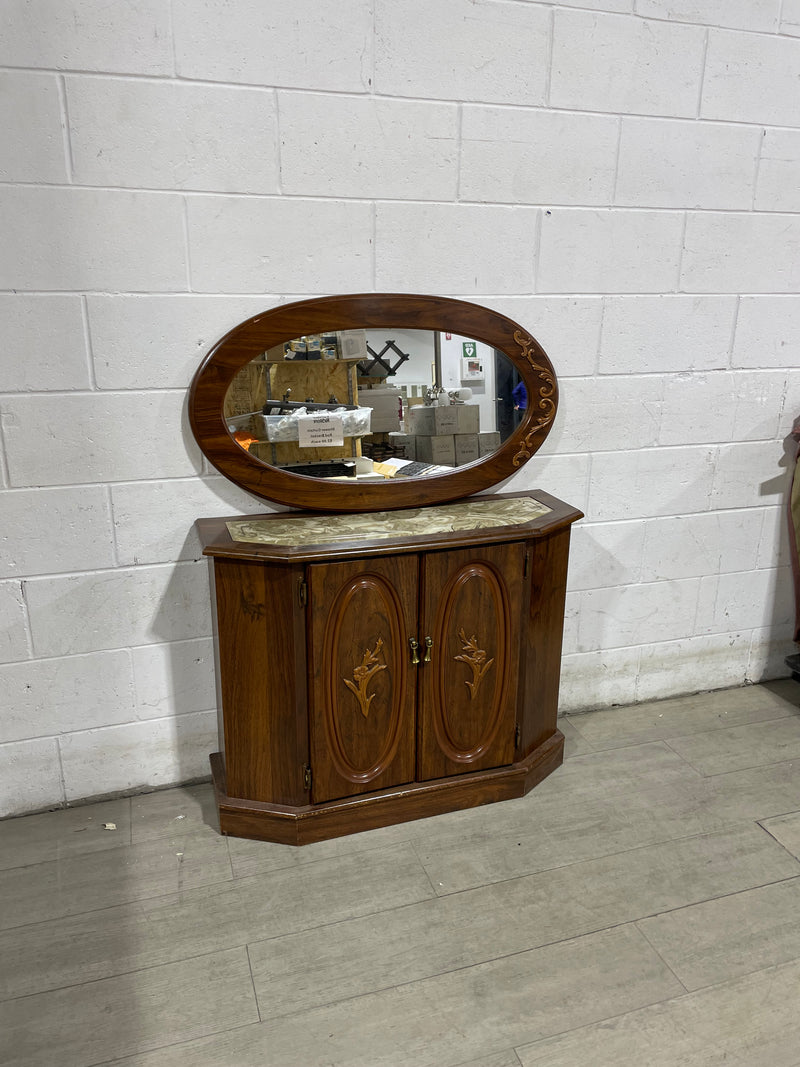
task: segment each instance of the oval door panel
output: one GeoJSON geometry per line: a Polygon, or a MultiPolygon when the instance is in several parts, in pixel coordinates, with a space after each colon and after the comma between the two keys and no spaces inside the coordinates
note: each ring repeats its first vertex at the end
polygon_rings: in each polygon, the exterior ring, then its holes
{"type": "Polygon", "coordinates": [[[508,682],[506,667],[509,655],[510,618],[507,591],[494,569],[484,562],[471,562],[460,569],[453,577],[443,595],[435,626],[434,647],[436,651],[431,664],[436,673],[434,683],[435,694],[433,724],[439,746],[449,759],[463,764],[478,759],[492,744],[502,717],[508,682]]]}
{"type": "Polygon", "coordinates": [[[354,783],[366,783],[381,775],[395,757],[403,721],[403,697],[406,687],[405,639],[402,607],[393,586],[378,574],[366,574],[350,580],[340,589],[326,621],[321,668],[323,690],[326,694],[323,715],[329,753],[338,775],[354,783]]]}

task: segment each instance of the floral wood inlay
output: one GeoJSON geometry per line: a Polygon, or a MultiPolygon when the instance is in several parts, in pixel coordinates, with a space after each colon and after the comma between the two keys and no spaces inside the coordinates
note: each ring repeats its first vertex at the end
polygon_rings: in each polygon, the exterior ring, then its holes
{"type": "Polygon", "coordinates": [[[555,380],[551,372],[536,361],[533,353],[534,341],[517,330],[514,334],[515,341],[521,346],[523,356],[537,375],[541,383],[538,392],[538,398],[531,396],[528,402],[529,407],[538,410],[539,414],[535,417],[532,428],[527,434],[520,449],[513,458],[513,466],[519,466],[531,457],[537,449],[533,447],[535,436],[554,419],[557,404],[553,398],[556,390],[555,380]]]}
{"type": "Polygon", "coordinates": [[[343,679],[345,685],[353,692],[357,699],[364,717],[368,717],[371,702],[376,694],[367,694],[367,689],[370,680],[374,674],[387,668],[387,664],[377,661],[383,647],[383,641],[380,637],[373,651],[365,650],[362,659],[362,663],[354,668],[353,676],[355,681],[343,679]]]}
{"type": "Polygon", "coordinates": [[[485,650],[478,648],[476,636],[467,637],[462,627],[459,631],[459,636],[462,642],[464,654],[454,657],[458,661],[465,662],[471,667],[473,676],[471,681],[465,679],[465,683],[469,689],[471,699],[475,698],[479,686],[484,676],[493,663],[495,659],[486,660],[486,654],[485,650]]]}

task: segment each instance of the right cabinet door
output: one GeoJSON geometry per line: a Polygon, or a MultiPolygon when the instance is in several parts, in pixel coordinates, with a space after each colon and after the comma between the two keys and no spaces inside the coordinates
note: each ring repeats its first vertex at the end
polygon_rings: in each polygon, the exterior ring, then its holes
{"type": "Polygon", "coordinates": [[[520,543],[429,553],[422,558],[421,653],[427,658],[419,667],[417,779],[426,780],[513,763],[514,758],[520,671],[520,641],[523,622],[525,546],[520,543]]]}

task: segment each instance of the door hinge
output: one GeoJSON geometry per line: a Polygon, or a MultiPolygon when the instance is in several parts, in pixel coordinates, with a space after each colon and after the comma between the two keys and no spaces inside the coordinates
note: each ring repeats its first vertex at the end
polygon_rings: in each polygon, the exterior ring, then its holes
{"type": "Polygon", "coordinates": [[[307,604],[307,584],[304,579],[300,579],[298,583],[298,599],[301,607],[305,607],[307,604]]]}
{"type": "Polygon", "coordinates": [[[303,784],[306,791],[311,791],[312,783],[312,771],[310,765],[303,765],[303,784]]]}
{"type": "Polygon", "coordinates": [[[515,750],[519,749],[521,741],[521,728],[520,724],[515,724],[514,744],[515,750]]]}
{"type": "Polygon", "coordinates": [[[523,578],[527,577],[529,568],[531,550],[528,547],[525,552],[523,568],[523,578]]]}

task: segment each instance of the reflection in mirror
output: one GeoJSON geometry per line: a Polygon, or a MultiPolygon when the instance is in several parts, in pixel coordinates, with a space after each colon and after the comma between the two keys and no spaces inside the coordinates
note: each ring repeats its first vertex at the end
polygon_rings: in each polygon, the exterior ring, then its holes
{"type": "Polygon", "coordinates": [[[238,370],[225,396],[224,415],[228,430],[240,448],[267,465],[310,477],[379,481],[442,474],[495,452],[519,425],[528,399],[516,368],[508,357],[485,343],[451,333],[401,329],[387,331],[370,329],[333,332],[302,336],[266,351],[238,370]]]}

